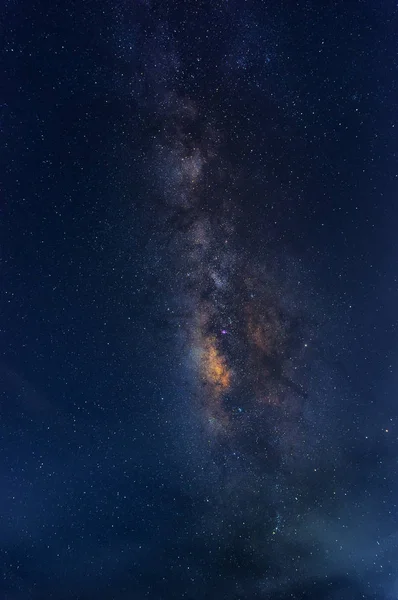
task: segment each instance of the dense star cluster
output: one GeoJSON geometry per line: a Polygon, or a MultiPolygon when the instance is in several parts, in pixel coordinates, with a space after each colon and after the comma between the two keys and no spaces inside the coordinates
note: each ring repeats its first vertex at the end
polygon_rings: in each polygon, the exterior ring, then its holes
{"type": "Polygon", "coordinates": [[[378,6],[370,0],[306,0],[301,2],[270,0],[53,0],[16,0],[3,2],[2,84],[0,94],[0,125],[3,138],[3,200],[0,221],[0,450],[0,554],[2,569],[0,600],[394,600],[398,593],[397,411],[396,402],[398,267],[396,186],[397,176],[397,5],[387,0],[378,6]]]}
{"type": "Polygon", "coordinates": [[[237,225],[241,208],[235,199],[238,189],[232,166],[223,156],[222,135],[202,117],[199,109],[191,99],[164,88],[158,97],[159,107],[153,106],[159,116],[160,131],[155,140],[150,167],[164,203],[157,217],[165,219],[165,247],[172,258],[174,285],[169,298],[184,346],[186,357],[180,368],[190,371],[191,392],[197,397],[191,409],[200,413],[205,427],[216,445],[227,443],[262,461],[264,472],[278,469],[299,457],[308,456],[317,435],[314,422],[325,417],[325,399],[319,397],[319,368],[322,349],[320,332],[326,324],[309,288],[308,276],[285,250],[276,252],[267,241],[267,221],[263,228],[264,239],[260,252],[251,251],[237,225]]]}

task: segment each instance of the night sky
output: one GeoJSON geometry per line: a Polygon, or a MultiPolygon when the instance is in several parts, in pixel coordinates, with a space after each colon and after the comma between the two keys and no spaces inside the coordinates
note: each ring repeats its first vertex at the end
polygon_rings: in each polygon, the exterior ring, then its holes
{"type": "Polygon", "coordinates": [[[389,0],[6,0],[1,3],[0,126],[1,130],[0,307],[0,600],[360,600],[398,599],[398,203],[398,5],[389,0]]]}

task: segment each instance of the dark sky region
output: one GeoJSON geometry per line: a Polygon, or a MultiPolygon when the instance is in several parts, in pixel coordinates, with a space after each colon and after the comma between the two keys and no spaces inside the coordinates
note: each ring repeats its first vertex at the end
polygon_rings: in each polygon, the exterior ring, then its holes
{"type": "Polygon", "coordinates": [[[398,6],[391,0],[173,0],[4,0],[1,7],[0,126],[1,130],[0,305],[0,600],[393,600],[398,597],[398,411],[397,404],[398,208],[396,199],[398,179],[398,6]]]}

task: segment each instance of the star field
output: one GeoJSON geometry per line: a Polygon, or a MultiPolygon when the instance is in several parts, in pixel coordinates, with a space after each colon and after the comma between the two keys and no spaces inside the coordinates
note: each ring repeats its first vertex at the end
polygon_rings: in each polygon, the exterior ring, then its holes
{"type": "Polygon", "coordinates": [[[397,338],[396,191],[397,176],[397,6],[388,0],[379,6],[366,0],[322,2],[147,0],[107,2],[55,2],[12,0],[1,7],[3,39],[1,58],[0,124],[3,141],[0,237],[0,408],[1,446],[0,597],[5,600],[170,600],[394,599],[398,595],[396,347],[397,338]]]}

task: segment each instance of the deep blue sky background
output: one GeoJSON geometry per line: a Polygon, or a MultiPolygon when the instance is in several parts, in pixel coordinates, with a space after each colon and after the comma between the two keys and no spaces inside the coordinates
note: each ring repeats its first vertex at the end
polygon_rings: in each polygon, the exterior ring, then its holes
{"type": "MultiPolygon", "coordinates": [[[[373,436],[371,456],[359,453],[357,470],[366,473],[383,457],[385,470],[375,482],[358,487],[358,495],[374,491],[388,478],[386,514],[397,514],[393,491],[397,489],[396,452],[397,284],[397,46],[398,9],[395,2],[233,2],[54,2],[13,0],[1,6],[1,83],[0,103],[2,198],[1,208],[0,373],[1,416],[0,513],[1,597],[8,600],[52,598],[213,598],[210,581],[218,567],[208,559],[209,540],[192,543],[192,530],[201,508],[195,504],[194,477],[178,455],[170,410],[182,394],[175,373],[178,360],[157,330],[154,314],[162,305],[162,279],[155,265],[164,259],[163,278],[168,279],[168,262],[150,244],[161,225],[156,212],[161,201],[144,174],[148,151],[156,125],[150,117],[151,96],[140,81],[144,52],[149,53],[156,28],[167,21],[184,73],[175,85],[196,100],[205,114],[223,133],[223,153],[238,174],[239,235],[259,255],[265,234],[304,262],[339,318],[334,335],[341,341],[339,360],[351,389],[342,427],[351,432],[352,448],[365,431],[373,436]],[[380,431],[390,428],[388,444],[380,431]],[[147,38],[145,50],[138,43],[147,38]]],[[[374,566],[348,597],[359,598],[359,588],[377,580],[379,597],[390,597],[398,574],[387,566],[381,575],[374,566]]],[[[294,598],[311,597],[304,583],[294,598]]],[[[321,581],[317,597],[331,597],[321,581]]],[[[234,566],[232,576],[241,574],[245,566],[234,566]]]]}

